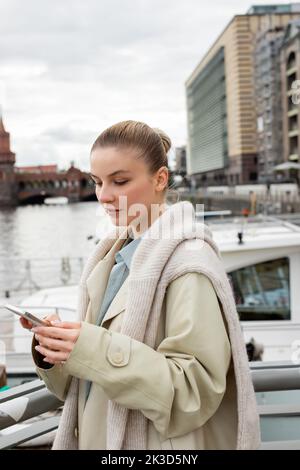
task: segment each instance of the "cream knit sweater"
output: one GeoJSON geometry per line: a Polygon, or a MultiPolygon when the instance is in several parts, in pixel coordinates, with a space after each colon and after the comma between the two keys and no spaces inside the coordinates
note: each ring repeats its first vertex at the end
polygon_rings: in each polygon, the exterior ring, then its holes
{"type": "MultiPolygon", "coordinates": [[[[154,347],[162,304],[167,286],[171,281],[188,272],[198,272],[207,276],[212,283],[223,309],[230,339],[237,391],[238,413],[238,428],[236,449],[257,449],[260,444],[259,419],[254,391],[250,375],[247,355],[231,287],[222,263],[218,249],[212,239],[209,229],[203,224],[195,222],[193,205],[186,200],[170,206],[152,225],[144,235],[133,257],[128,282],[128,296],[121,333],[154,347]]],[[[146,449],[147,420],[141,412],[124,408],[111,400],[108,407],[107,426],[107,448],[111,450],[116,449],[146,449]]],[[[78,379],[74,377],[71,382],[53,447],[53,449],[75,449],[79,446],[73,430],[77,425],[78,401],[78,379]]],[[[127,227],[115,227],[105,238],[101,240],[85,265],[79,286],[78,318],[84,320],[89,301],[86,284],[86,280],[97,264],[110,249],[118,237],[127,238],[127,227]]]]}

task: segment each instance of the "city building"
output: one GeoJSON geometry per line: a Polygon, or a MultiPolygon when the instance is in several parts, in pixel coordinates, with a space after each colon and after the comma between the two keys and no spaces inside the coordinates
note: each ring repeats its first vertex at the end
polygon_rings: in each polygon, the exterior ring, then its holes
{"type": "Polygon", "coordinates": [[[257,117],[254,82],[255,78],[254,60],[257,35],[267,30],[279,30],[287,25],[291,21],[300,17],[300,4],[281,5],[253,6],[247,14],[235,16],[220,35],[187,80],[186,85],[186,93],[188,128],[187,157],[187,173],[195,176],[198,185],[231,185],[252,183],[258,181],[258,167],[257,117]]]}
{"type": "Polygon", "coordinates": [[[183,177],[186,173],[186,146],[175,147],[175,173],[177,174],[181,174],[183,177]]]}
{"type": "Polygon", "coordinates": [[[296,82],[300,79],[300,19],[290,23],[286,29],[281,52],[281,72],[282,94],[283,128],[283,156],[285,161],[290,161],[299,163],[300,147],[300,119],[299,112],[300,98],[299,100],[300,82],[296,82]],[[297,92],[294,100],[293,97],[295,91],[297,92]]]}
{"type": "Polygon", "coordinates": [[[16,194],[16,188],[14,167],[15,163],[15,154],[11,151],[10,144],[10,135],[5,129],[2,117],[0,114],[0,204],[5,205],[12,205],[16,204],[17,197],[16,194]]]}
{"type": "Polygon", "coordinates": [[[255,40],[254,57],[254,90],[257,121],[257,135],[258,181],[262,183],[267,183],[274,180],[274,167],[283,161],[283,118],[281,84],[281,73],[280,54],[285,28],[281,27],[278,27],[258,33],[255,40]]]}

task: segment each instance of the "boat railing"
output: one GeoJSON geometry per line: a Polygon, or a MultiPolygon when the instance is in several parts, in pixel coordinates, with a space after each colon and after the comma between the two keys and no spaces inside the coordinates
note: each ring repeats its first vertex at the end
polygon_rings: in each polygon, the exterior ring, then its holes
{"type": "MultiPolygon", "coordinates": [[[[38,422],[31,423],[22,429],[12,429],[15,425],[47,412],[59,409],[62,405],[61,401],[48,391],[41,380],[34,381],[17,386],[0,394],[0,449],[9,449],[57,429],[59,422],[59,416],[52,416],[38,422]],[[1,430],[6,430],[11,428],[9,433],[2,434],[1,430]]],[[[256,393],[292,390],[300,390],[300,365],[291,363],[272,363],[254,362],[249,364],[254,388],[256,393]]],[[[282,404],[278,405],[270,404],[268,405],[257,405],[261,420],[265,418],[273,419],[280,417],[291,418],[300,417],[300,404],[282,404]]],[[[300,449],[300,440],[289,440],[277,441],[262,441],[261,450],[268,449],[300,449]]]]}

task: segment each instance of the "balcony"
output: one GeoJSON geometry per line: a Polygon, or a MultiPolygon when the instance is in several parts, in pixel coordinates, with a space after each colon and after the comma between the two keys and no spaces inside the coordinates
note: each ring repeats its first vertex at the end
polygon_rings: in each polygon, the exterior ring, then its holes
{"type": "Polygon", "coordinates": [[[288,70],[287,68],[286,75],[286,76],[290,76],[290,75],[298,73],[297,72],[297,68],[296,64],[292,64],[290,68],[288,70]]]}
{"type": "Polygon", "coordinates": [[[299,155],[297,151],[295,150],[294,149],[290,155],[289,155],[288,159],[289,161],[298,162],[299,160],[299,155]]]}
{"type": "Polygon", "coordinates": [[[293,105],[293,108],[292,106],[290,110],[290,106],[287,114],[288,117],[290,117],[298,114],[298,107],[295,105],[293,105]]]}

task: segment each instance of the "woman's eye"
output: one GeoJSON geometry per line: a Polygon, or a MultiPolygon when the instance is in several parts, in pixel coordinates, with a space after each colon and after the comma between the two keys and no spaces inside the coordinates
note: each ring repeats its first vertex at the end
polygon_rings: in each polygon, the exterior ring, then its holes
{"type": "MultiPolygon", "coordinates": [[[[114,183],[117,185],[122,185],[128,182],[127,180],[125,181],[117,181],[119,182],[115,181],[114,183]]],[[[97,182],[93,180],[92,181],[95,186],[102,186],[102,182],[97,182]]]]}

